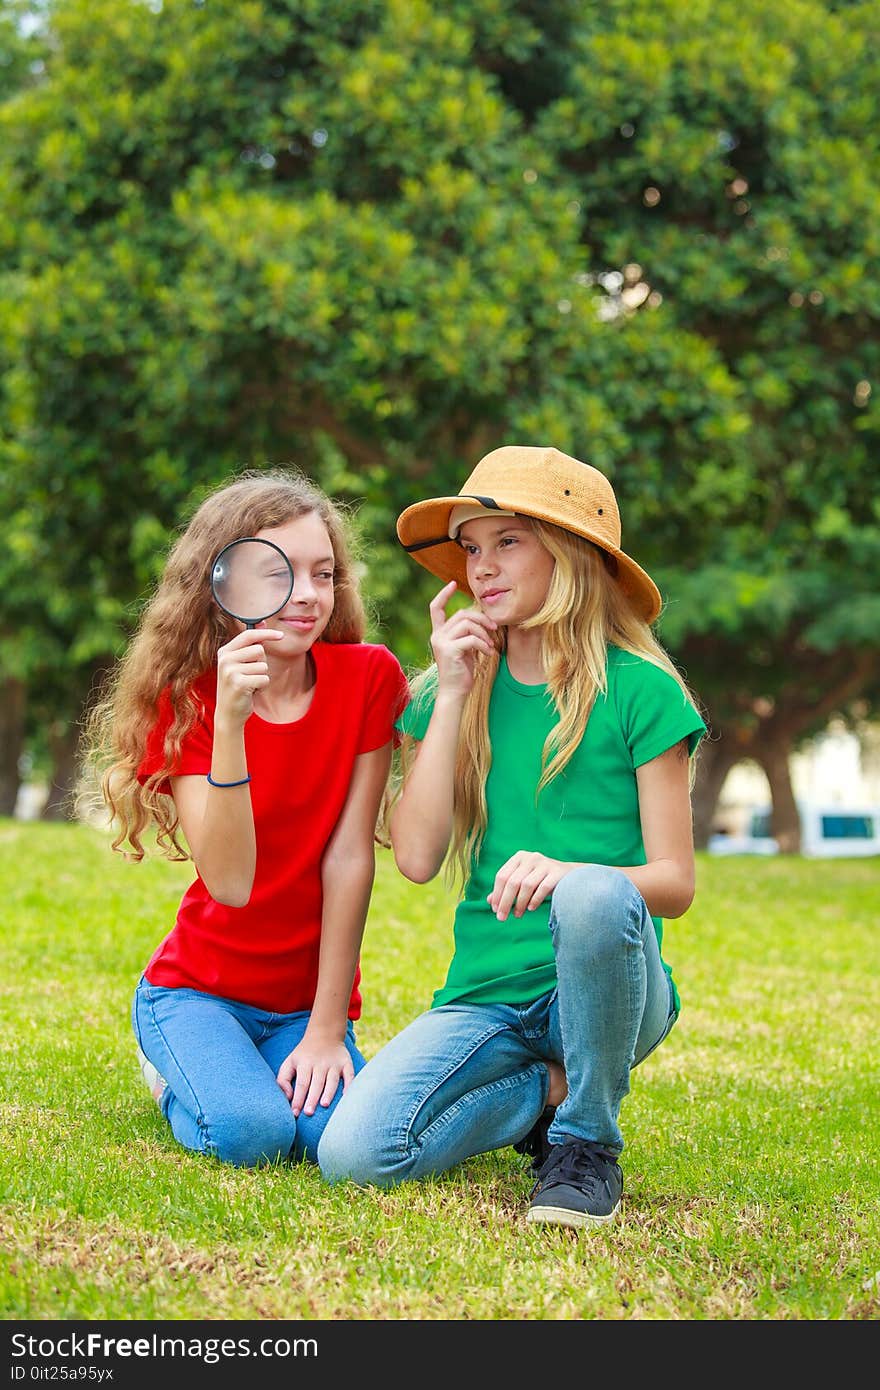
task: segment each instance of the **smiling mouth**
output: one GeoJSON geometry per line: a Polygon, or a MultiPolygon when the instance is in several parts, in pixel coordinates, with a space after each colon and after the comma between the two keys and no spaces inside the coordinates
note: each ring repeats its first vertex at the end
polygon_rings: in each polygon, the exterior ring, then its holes
{"type": "Polygon", "coordinates": [[[483,592],[481,596],[481,601],[489,600],[500,597],[505,595],[508,591],[499,589],[491,589],[483,592]]]}

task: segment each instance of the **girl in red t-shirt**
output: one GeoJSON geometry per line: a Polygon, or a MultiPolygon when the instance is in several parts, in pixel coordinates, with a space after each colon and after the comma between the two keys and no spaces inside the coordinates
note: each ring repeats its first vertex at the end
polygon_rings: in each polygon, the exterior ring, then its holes
{"type": "Polygon", "coordinates": [[[132,1019],[144,1075],[180,1144],[241,1166],[303,1155],[314,1162],[318,1139],[338,1099],[363,1064],[352,1027],[361,1014],[359,952],[373,880],[376,821],[390,765],[395,719],[407,700],[406,681],[398,661],[384,645],[364,643],[365,618],[341,512],[317,487],[289,469],[247,472],[203,501],[174,548],[132,643],[90,720],[91,754],[116,831],[111,847],[138,861],[144,857],[143,833],[153,827],[159,849],[171,859],[192,858],[196,871],[171,928],[150,959],[134,993],[132,1019]],[[230,617],[214,601],[210,582],[214,558],[231,541],[254,536],[271,541],[288,556],[294,587],[283,608],[253,629],[230,617]]]}

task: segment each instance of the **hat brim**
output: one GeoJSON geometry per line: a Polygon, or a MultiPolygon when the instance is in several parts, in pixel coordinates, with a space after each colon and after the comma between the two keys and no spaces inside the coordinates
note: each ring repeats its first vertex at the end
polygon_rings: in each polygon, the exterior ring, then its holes
{"type": "MultiPolygon", "coordinates": [[[[399,541],[415,561],[445,583],[454,580],[461,593],[472,594],[467,577],[465,553],[458,540],[448,536],[451,511],[465,502],[483,506],[480,497],[459,494],[452,497],[429,499],[410,505],[399,515],[396,528],[399,541]]],[[[604,537],[591,534],[588,528],[577,531],[561,526],[557,517],[543,514],[541,509],[507,503],[499,496],[493,499],[497,505],[482,507],[488,517],[498,510],[511,511],[545,521],[586,539],[617,561],[617,580],[642,619],[650,624],[661,612],[662,599],[658,589],[648,574],[623,551],[610,545],[604,537]]]]}

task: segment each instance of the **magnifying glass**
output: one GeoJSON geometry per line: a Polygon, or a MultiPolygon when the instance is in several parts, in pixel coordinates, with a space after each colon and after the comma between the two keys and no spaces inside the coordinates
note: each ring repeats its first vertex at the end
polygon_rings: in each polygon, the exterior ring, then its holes
{"type": "Polygon", "coordinates": [[[245,537],[227,544],[214,559],[211,572],[211,586],[214,598],[223,612],[243,623],[250,630],[279,611],[287,604],[293,589],[294,577],[291,565],[285,553],[274,542],[254,537],[245,537]]]}

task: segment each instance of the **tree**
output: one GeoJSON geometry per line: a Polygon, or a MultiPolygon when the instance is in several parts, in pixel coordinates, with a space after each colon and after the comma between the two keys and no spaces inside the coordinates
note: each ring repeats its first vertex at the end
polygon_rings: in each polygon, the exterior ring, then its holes
{"type": "MultiPolygon", "coordinates": [[[[24,742],[26,702],[26,686],[21,674],[14,674],[15,663],[0,658],[0,814],[11,814],[15,806],[20,779],[19,762],[24,742]]],[[[24,6],[5,5],[0,12],[0,103],[7,101],[27,84],[31,71],[31,63],[39,64],[41,51],[38,45],[30,43],[21,28],[24,6]]]]}
{"type": "Polygon", "coordinates": [[[702,547],[691,524],[658,568],[673,599],[662,632],[707,700],[717,738],[703,754],[696,804],[701,843],[727,769],[744,756],[757,759],[771,783],[775,833],[786,848],[798,848],[798,819],[788,772],[791,749],[876,687],[880,672],[876,455],[880,361],[880,204],[875,193],[880,163],[871,132],[878,118],[877,9],[872,5],[756,7],[715,3],[678,10],[672,5],[627,7],[638,44],[622,34],[621,6],[604,7],[591,18],[577,61],[582,77],[576,94],[546,112],[544,134],[567,148],[562,163],[585,171],[588,234],[597,256],[612,264],[639,263],[641,278],[663,297],[668,315],[719,351],[749,420],[745,466],[722,526],[709,531],[702,547]]]}
{"type": "Polygon", "coordinates": [[[872,594],[857,587],[873,551],[868,461],[876,424],[876,328],[876,61],[870,8],[850,5],[844,17],[817,0],[727,5],[520,3],[408,0],[211,0],[211,4],[60,0],[48,7],[45,68],[0,105],[0,494],[16,543],[0,564],[0,669],[28,691],[29,720],[71,733],[94,671],[110,662],[156,574],[182,511],[217,479],[242,466],[293,460],[357,507],[379,631],[410,661],[425,657],[424,603],[432,587],[394,543],[393,517],[426,489],[453,489],[483,451],[503,441],[552,442],[607,471],[621,497],[627,543],[672,595],[661,633],[707,701],[721,751],[756,717],[732,696],[816,707],[798,663],[803,642],[871,675],[872,594]],[[814,607],[846,575],[846,597],[835,609],[814,607]]]}

